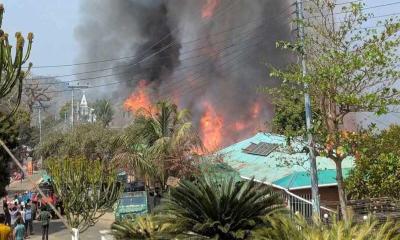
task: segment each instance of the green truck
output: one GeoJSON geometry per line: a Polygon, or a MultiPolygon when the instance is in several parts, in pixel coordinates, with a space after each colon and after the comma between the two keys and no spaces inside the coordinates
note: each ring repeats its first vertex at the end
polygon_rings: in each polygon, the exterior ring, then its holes
{"type": "Polygon", "coordinates": [[[133,192],[124,192],[121,197],[117,202],[115,206],[115,220],[119,221],[125,219],[130,219],[135,217],[135,216],[147,214],[148,212],[148,207],[147,192],[145,191],[137,191],[133,192]]]}

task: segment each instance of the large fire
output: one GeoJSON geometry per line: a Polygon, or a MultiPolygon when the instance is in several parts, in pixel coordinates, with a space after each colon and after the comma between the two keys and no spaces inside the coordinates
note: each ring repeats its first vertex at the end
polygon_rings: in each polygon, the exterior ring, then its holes
{"type": "Polygon", "coordinates": [[[208,19],[212,17],[217,6],[218,6],[219,0],[207,0],[206,4],[203,6],[202,10],[201,15],[203,19],[208,19]]]}
{"type": "Polygon", "coordinates": [[[125,100],[124,104],[124,108],[129,111],[136,112],[140,109],[145,109],[151,113],[153,109],[153,105],[149,95],[147,87],[147,83],[145,80],[141,80],[138,84],[136,89],[135,90],[128,99],[125,100]]]}
{"type": "Polygon", "coordinates": [[[206,102],[204,104],[204,111],[202,116],[200,120],[200,131],[201,137],[203,141],[204,146],[208,151],[212,151],[221,146],[222,141],[222,137],[223,119],[220,115],[218,115],[213,107],[210,103],[206,102]]]}
{"type": "MultiPolygon", "coordinates": [[[[201,104],[202,113],[199,120],[198,130],[205,149],[197,153],[202,154],[208,152],[212,152],[222,147],[249,136],[260,130],[262,125],[261,121],[263,120],[260,114],[262,112],[260,100],[253,103],[251,108],[248,109],[247,118],[235,119],[230,116],[225,115],[223,109],[217,109],[210,101],[204,101],[202,105],[201,104]]],[[[144,108],[150,112],[148,113],[154,113],[154,105],[150,98],[148,91],[148,84],[145,80],[139,82],[138,86],[128,99],[124,103],[125,109],[134,112],[144,108]]],[[[180,99],[179,95],[173,95],[172,98],[175,104],[181,103],[182,99],[180,99]]]]}

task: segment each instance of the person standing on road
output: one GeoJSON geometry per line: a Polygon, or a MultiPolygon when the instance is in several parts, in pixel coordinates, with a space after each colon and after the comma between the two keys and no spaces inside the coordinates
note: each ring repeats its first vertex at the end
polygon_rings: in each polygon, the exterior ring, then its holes
{"type": "Polygon", "coordinates": [[[46,206],[43,206],[38,217],[38,218],[41,222],[42,228],[42,240],[48,240],[48,235],[49,225],[51,217],[51,215],[49,211],[48,213],[46,206]]]}
{"type": "Polygon", "coordinates": [[[17,206],[13,206],[13,207],[10,212],[10,219],[11,227],[14,227],[19,213],[17,206]]]}
{"type": "Polygon", "coordinates": [[[20,211],[19,212],[22,219],[22,224],[25,224],[25,212],[24,207],[22,204],[20,207],[20,211]]]}
{"type": "Polygon", "coordinates": [[[24,240],[25,234],[25,227],[23,223],[22,217],[20,215],[16,221],[16,226],[14,230],[14,239],[17,240],[24,240]]]}
{"type": "Polygon", "coordinates": [[[9,205],[5,202],[3,205],[3,209],[5,216],[5,224],[9,226],[11,226],[11,217],[10,212],[8,206],[9,205]]]}
{"type": "Polygon", "coordinates": [[[25,231],[26,238],[28,235],[28,229],[29,227],[29,232],[31,236],[33,233],[33,226],[32,222],[33,216],[32,212],[31,205],[27,205],[25,211],[25,217],[24,215],[25,223],[25,231]]]}
{"type": "Polygon", "coordinates": [[[37,209],[37,201],[32,201],[31,207],[32,213],[32,220],[35,219],[36,219],[37,209]]]}
{"type": "Polygon", "coordinates": [[[0,240],[12,240],[12,232],[11,227],[6,225],[6,218],[4,214],[0,214],[0,240]]]}

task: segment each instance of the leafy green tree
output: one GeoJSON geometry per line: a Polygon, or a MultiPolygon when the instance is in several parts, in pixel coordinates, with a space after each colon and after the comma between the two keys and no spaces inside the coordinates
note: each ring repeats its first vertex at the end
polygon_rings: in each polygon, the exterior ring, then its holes
{"type": "Polygon", "coordinates": [[[50,134],[45,136],[42,142],[36,150],[35,154],[38,156],[43,156],[45,159],[51,157],[70,157],[83,156],[87,159],[93,160],[98,159],[105,161],[110,161],[112,160],[117,149],[116,140],[118,136],[118,133],[99,124],[82,124],[77,126],[71,131],[65,132],[59,131],[55,131],[50,134]]]}
{"type": "Polygon", "coordinates": [[[275,114],[272,121],[272,131],[278,134],[286,135],[289,145],[293,138],[300,136],[305,134],[305,128],[306,124],[305,119],[304,100],[304,96],[299,92],[295,92],[291,91],[291,87],[284,87],[282,86],[279,90],[280,96],[286,96],[284,97],[274,98],[273,102],[275,109],[275,114]]]}
{"type": "Polygon", "coordinates": [[[30,146],[34,146],[38,143],[39,139],[38,133],[38,129],[32,126],[31,125],[31,114],[26,110],[21,107],[16,111],[16,112],[13,117],[15,121],[16,129],[17,127],[18,131],[19,144],[29,145],[30,146]]]}
{"type": "MultiPolygon", "coordinates": [[[[11,118],[7,117],[7,114],[0,112],[0,137],[11,150],[17,146],[18,138],[18,129],[15,123],[15,119],[11,117],[11,118]]],[[[10,161],[10,157],[6,151],[1,147],[0,150],[0,197],[6,196],[6,189],[5,191],[6,186],[10,184],[10,175],[9,171],[8,162],[10,161]]]]}
{"type": "MultiPolygon", "coordinates": [[[[30,125],[30,116],[28,112],[23,110],[20,107],[14,114],[10,116],[9,112],[4,113],[0,111],[0,137],[8,147],[12,150],[14,154],[18,156],[21,145],[31,143],[32,139],[32,128],[30,125]]],[[[2,148],[0,146],[0,196],[3,196],[5,193],[5,188],[10,182],[10,177],[8,164],[11,159],[7,152],[2,148]]],[[[23,159],[20,156],[19,159],[23,159]]]]}
{"type": "Polygon", "coordinates": [[[66,102],[61,108],[59,112],[59,115],[60,119],[64,119],[67,118],[67,120],[70,116],[71,112],[71,102],[69,101],[70,102],[66,102]]]}
{"type": "Polygon", "coordinates": [[[83,232],[96,223],[98,219],[108,211],[119,198],[122,188],[117,181],[117,174],[114,167],[109,163],[99,160],[90,160],[83,157],[76,157],[72,158],[54,158],[46,160],[46,168],[52,179],[56,195],[62,200],[68,224],[73,228],[77,228],[81,232],[83,232]]]}
{"type": "Polygon", "coordinates": [[[346,189],[350,197],[356,199],[380,197],[389,197],[397,199],[400,199],[400,126],[395,125],[381,132],[377,133],[370,131],[360,134],[357,140],[357,152],[355,166],[346,180],[346,189]]]}
{"type": "Polygon", "coordinates": [[[15,35],[16,38],[15,53],[13,57],[12,48],[8,38],[8,34],[2,30],[2,23],[4,11],[4,7],[2,3],[0,6],[0,100],[6,97],[16,88],[18,89],[17,94],[17,103],[14,109],[16,110],[20,102],[22,93],[22,84],[25,77],[27,73],[31,69],[32,64],[30,62],[28,69],[24,71],[22,68],[29,58],[31,50],[33,39],[33,34],[29,33],[27,37],[28,43],[25,53],[24,52],[25,39],[19,31],[15,35]]]}
{"type": "Polygon", "coordinates": [[[161,212],[163,215],[161,217],[162,221],[171,224],[170,228],[176,232],[185,233],[191,232],[201,236],[217,239],[248,239],[251,235],[251,231],[258,227],[267,226],[267,223],[262,220],[264,216],[269,214],[281,207],[281,202],[277,195],[269,188],[252,180],[244,182],[235,182],[233,177],[221,180],[207,176],[199,177],[195,182],[184,180],[175,188],[171,189],[169,197],[162,206],[161,212]]]}
{"type": "Polygon", "coordinates": [[[272,225],[268,228],[260,228],[255,231],[254,235],[254,239],[265,240],[339,240],[337,239],[346,240],[373,240],[378,239],[393,240],[400,239],[400,225],[390,221],[385,222],[382,224],[370,217],[366,221],[359,223],[352,221],[351,216],[349,216],[349,221],[345,222],[332,219],[332,224],[327,225],[318,220],[314,219],[311,224],[304,218],[300,214],[293,217],[285,215],[278,215],[274,214],[267,217],[267,221],[272,225]]]}
{"type": "Polygon", "coordinates": [[[108,126],[111,122],[113,118],[114,112],[114,111],[110,102],[104,99],[100,100],[98,100],[94,103],[93,107],[94,109],[94,113],[96,116],[96,120],[101,122],[104,126],[108,126]]]}
{"type": "MultiPolygon", "coordinates": [[[[157,177],[164,186],[168,176],[184,177],[192,174],[196,167],[194,164],[195,160],[192,156],[195,149],[201,148],[201,141],[196,133],[190,120],[190,113],[186,110],[178,110],[177,106],[171,102],[161,101],[156,104],[155,108],[151,111],[142,109],[137,112],[133,124],[127,129],[122,142],[126,153],[130,153],[131,159],[136,162],[131,165],[134,167],[139,165],[144,166],[154,166],[157,177]],[[146,160],[143,157],[137,158],[137,156],[146,156],[147,163],[143,162],[140,164],[137,160],[146,160]]],[[[120,155],[119,161],[123,161],[127,155],[120,155]]]]}
{"type": "MultiPolygon", "coordinates": [[[[312,0],[308,2],[306,14],[309,18],[303,21],[298,21],[307,29],[304,41],[286,42],[279,42],[279,46],[285,49],[289,49],[306,58],[307,66],[307,75],[303,76],[300,66],[292,66],[283,70],[273,69],[271,75],[282,80],[285,91],[291,91],[301,94],[303,90],[298,87],[308,84],[308,91],[311,97],[313,107],[319,114],[314,122],[312,131],[316,142],[315,147],[319,154],[327,156],[335,162],[339,196],[342,214],[346,219],[346,195],[344,189],[342,170],[342,160],[352,154],[352,143],[349,143],[342,125],[345,117],[352,112],[361,112],[368,111],[380,114],[387,112],[389,106],[398,104],[400,93],[394,87],[400,76],[397,66],[400,56],[397,51],[400,43],[398,35],[400,24],[396,19],[389,19],[384,21],[381,30],[362,27],[372,16],[364,13],[364,5],[358,1],[342,6],[342,21],[338,22],[332,17],[336,4],[331,1],[312,0]]],[[[278,89],[269,89],[274,98],[280,99],[286,96],[281,93],[278,89]]]]}

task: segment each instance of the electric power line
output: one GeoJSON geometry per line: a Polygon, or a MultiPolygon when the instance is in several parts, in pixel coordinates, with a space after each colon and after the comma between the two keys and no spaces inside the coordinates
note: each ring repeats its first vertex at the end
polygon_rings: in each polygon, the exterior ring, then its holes
{"type": "MultiPolygon", "coordinates": [[[[95,88],[113,85],[128,82],[125,80],[120,80],[122,81],[117,81],[115,82],[102,84],[93,86],[89,86],[88,88],[95,88]]],[[[258,43],[258,44],[249,45],[245,48],[238,49],[241,51],[245,50],[245,49],[256,46],[261,42],[262,42],[262,38],[258,43]]],[[[58,91],[53,91],[48,93],[54,93],[67,92],[71,90],[60,90],[58,91]]],[[[171,84],[170,87],[175,90],[179,90],[180,89],[176,87],[175,84],[171,84]]],[[[203,75],[202,72],[206,67],[205,67],[198,71],[196,72],[200,74],[199,76],[203,75]]],[[[222,66],[231,61],[232,61],[232,59],[225,62],[220,65],[222,66]]],[[[233,58],[233,60],[238,58],[241,54],[239,54],[233,58]]],[[[130,80],[140,80],[140,78],[135,79],[133,78],[130,80]]],[[[188,77],[186,76],[185,75],[182,79],[182,80],[188,77]]],[[[176,82],[176,78],[171,80],[175,80],[176,82]]],[[[232,52],[235,53],[236,51],[232,52]]],[[[162,86],[165,87],[166,85],[162,86]]],[[[193,77],[191,76],[190,76],[191,78],[193,77]]],[[[179,84],[179,83],[180,82],[176,83],[179,84]]],[[[197,77],[196,79],[198,79],[197,77]]]]}

